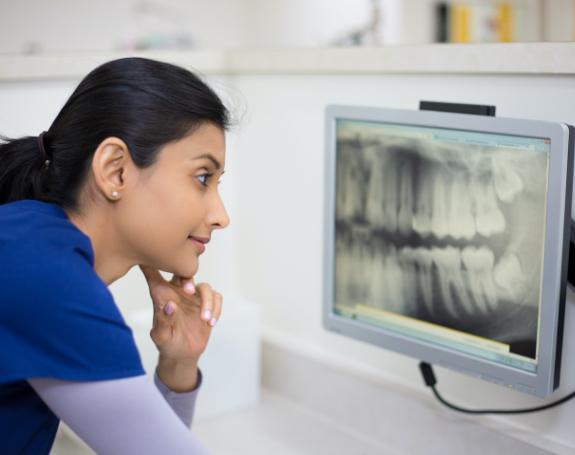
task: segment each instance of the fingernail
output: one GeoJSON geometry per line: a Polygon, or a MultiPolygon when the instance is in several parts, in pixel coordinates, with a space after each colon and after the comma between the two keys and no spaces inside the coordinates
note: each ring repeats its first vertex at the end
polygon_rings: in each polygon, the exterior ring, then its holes
{"type": "Polygon", "coordinates": [[[185,284],[184,289],[187,293],[192,294],[196,293],[195,292],[195,287],[193,283],[191,282],[189,282],[185,284]]]}
{"type": "Polygon", "coordinates": [[[164,306],[164,311],[167,315],[171,315],[173,313],[174,309],[170,301],[169,303],[164,306]]]}
{"type": "Polygon", "coordinates": [[[211,316],[211,311],[209,310],[205,310],[204,313],[204,317],[202,317],[206,320],[210,320],[210,319],[212,315],[211,316]]]}
{"type": "Polygon", "coordinates": [[[217,320],[216,318],[212,318],[209,322],[210,326],[212,326],[212,327],[216,324],[217,320]]]}

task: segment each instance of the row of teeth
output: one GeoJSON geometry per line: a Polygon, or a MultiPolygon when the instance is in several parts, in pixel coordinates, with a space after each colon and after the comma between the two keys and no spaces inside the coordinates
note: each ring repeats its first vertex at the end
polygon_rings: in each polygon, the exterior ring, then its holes
{"type": "Polygon", "coordinates": [[[462,250],[452,247],[441,248],[407,247],[398,250],[390,246],[384,254],[376,250],[361,249],[356,247],[338,252],[336,272],[338,298],[342,297],[342,301],[365,300],[380,308],[385,301],[385,309],[402,313],[419,305],[418,295],[422,296],[422,302],[430,313],[435,313],[438,301],[434,296],[434,282],[439,295],[442,307],[454,318],[463,318],[470,315],[484,315],[496,310],[501,299],[519,304],[525,283],[525,277],[518,257],[512,253],[505,254],[496,264],[493,252],[485,247],[467,247],[462,250]],[[358,293],[357,289],[365,289],[365,294],[358,293]]]}
{"type": "Polygon", "coordinates": [[[338,186],[338,219],[364,218],[374,227],[408,236],[415,233],[423,237],[433,235],[438,238],[471,239],[477,234],[487,237],[503,232],[507,226],[498,202],[510,203],[525,188],[519,175],[508,166],[504,166],[492,159],[486,159],[481,172],[474,175],[468,170],[450,170],[446,164],[422,159],[418,161],[401,159],[398,154],[386,156],[381,149],[371,149],[367,148],[362,155],[358,154],[349,160],[340,171],[338,186]],[[360,160],[369,161],[370,173],[366,176],[360,167],[365,166],[360,160]]]}

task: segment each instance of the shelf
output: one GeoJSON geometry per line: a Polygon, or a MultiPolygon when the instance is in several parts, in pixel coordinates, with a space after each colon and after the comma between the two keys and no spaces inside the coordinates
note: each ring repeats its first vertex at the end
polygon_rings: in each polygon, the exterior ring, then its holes
{"type": "Polygon", "coordinates": [[[170,62],[189,68],[206,75],[323,74],[345,75],[402,73],[407,74],[532,74],[575,75],[575,43],[556,43],[465,44],[461,45],[441,44],[406,46],[339,48],[319,48],[266,50],[175,51],[103,52],[69,53],[34,55],[0,54],[0,82],[60,79],[79,79],[96,66],[106,61],[130,55],[146,57],[170,62]]]}

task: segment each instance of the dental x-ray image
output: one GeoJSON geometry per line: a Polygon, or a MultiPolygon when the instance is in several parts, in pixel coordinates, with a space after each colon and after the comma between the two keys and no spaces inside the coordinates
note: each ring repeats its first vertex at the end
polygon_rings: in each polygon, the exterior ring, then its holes
{"type": "Polygon", "coordinates": [[[548,154],[526,144],[519,146],[502,136],[499,143],[492,137],[485,141],[467,140],[453,141],[453,135],[446,138],[420,128],[345,120],[339,120],[337,127],[335,266],[335,305],[352,309],[357,305],[365,305],[509,345],[510,352],[534,359],[536,355],[546,203],[548,154]]]}

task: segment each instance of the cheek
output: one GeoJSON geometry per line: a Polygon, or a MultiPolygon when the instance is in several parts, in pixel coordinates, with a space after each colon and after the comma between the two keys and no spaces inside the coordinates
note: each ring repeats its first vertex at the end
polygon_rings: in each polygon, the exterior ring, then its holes
{"type": "Polygon", "coordinates": [[[127,239],[139,256],[154,264],[162,270],[182,276],[192,276],[196,273],[198,266],[197,252],[194,246],[187,238],[190,233],[205,234],[200,231],[203,220],[203,204],[200,190],[193,188],[194,183],[186,179],[187,186],[180,180],[173,178],[158,179],[153,178],[145,187],[137,190],[133,202],[131,212],[125,219],[129,223],[127,239]]]}
{"type": "Polygon", "coordinates": [[[159,181],[152,181],[146,190],[147,196],[143,202],[143,208],[148,214],[147,218],[150,222],[150,227],[159,235],[165,236],[166,243],[170,243],[181,246],[181,242],[185,242],[188,236],[199,223],[196,207],[200,207],[201,199],[193,187],[194,182],[180,178],[166,178],[159,181]]]}

